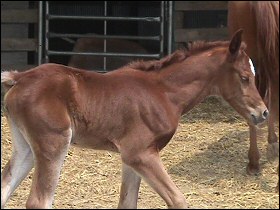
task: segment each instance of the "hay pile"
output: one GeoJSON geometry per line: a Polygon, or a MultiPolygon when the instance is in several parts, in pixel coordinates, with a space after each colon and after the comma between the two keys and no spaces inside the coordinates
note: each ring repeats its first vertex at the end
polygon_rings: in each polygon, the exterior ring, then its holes
{"type": "MultiPolygon", "coordinates": [[[[161,153],[162,160],[173,180],[184,194],[191,208],[256,208],[279,209],[279,195],[274,191],[278,178],[276,169],[279,161],[269,162],[266,157],[266,127],[259,131],[260,138],[258,143],[261,155],[260,161],[262,172],[259,176],[247,176],[245,168],[248,161],[247,155],[249,144],[248,126],[243,119],[226,104],[212,96],[196,107],[189,113],[182,117],[179,127],[174,137],[161,153]]],[[[117,208],[120,187],[121,173],[121,164],[119,154],[103,151],[98,151],[71,147],[65,162],[55,196],[54,208],[117,208]]],[[[138,208],[166,208],[165,202],[142,180],[139,195],[138,208]]],[[[13,195],[7,204],[5,208],[24,208],[31,184],[33,169],[13,195]]],[[[11,152],[11,139],[9,129],[6,123],[6,119],[2,117],[1,125],[2,151],[2,168],[10,156],[11,152]]]]}

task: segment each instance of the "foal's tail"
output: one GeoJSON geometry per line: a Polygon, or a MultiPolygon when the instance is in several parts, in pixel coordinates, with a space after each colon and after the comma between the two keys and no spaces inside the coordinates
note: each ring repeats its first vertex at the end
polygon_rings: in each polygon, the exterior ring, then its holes
{"type": "Polygon", "coordinates": [[[3,71],[5,72],[1,72],[1,85],[2,83],[4,87],[6,91],[7,91],[17,83],[17,77],[16,77],[18,73],[17,71],[3,71]]]}

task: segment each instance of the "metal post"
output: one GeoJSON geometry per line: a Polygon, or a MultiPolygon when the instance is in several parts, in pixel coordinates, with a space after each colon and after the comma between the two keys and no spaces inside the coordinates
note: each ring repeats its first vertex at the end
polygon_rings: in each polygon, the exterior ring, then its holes
{"type": "Polygon", "coordinates": [[[49,57],[48,53],[49,49],[49,1],[46,1],[46,14],[45,21],[46,19],[45,24],[46,22],[45,29],[46,29],[45,32],[45,61],[43,62],[48,63],[49,61],[49,57]]]}
{"type": "Polygon", "coordinates": [[[43,12],[43,2],[41,1],[39,1],[39,6],[38,10],[39,8],[38,21],[38,65],[42,64],[42,53],[43,45],[42,47],[43,38],[42,33],[43,35],[42,30],[43,12]]]}
{"type": "Polygon", "coordinates": [[[173,1],[169,1],[168,4],[169,2],[168,13],[168,54],[171,54],[173,50],[173,1]]]}
{"type": "MultiPolygon", "coordinates": [[[[104,36],[108,35],[107,34],[107,20],[104,20],[104,36]]],[[[104,15],[106,18],[107,14],[107,1],[104,1],[104,15]]],[[[107,40],[105,36],[104,38],[104,53],[108,52],[107,51],[107,40]]],[[[106,71],[106,61],[107,57],[103,57],[103,70],[106,71]]]]}
{"type": "Polygon", "coordinates": [[[165,11],[164,7],[165,9],[164,4],[166,2],[162,1],[161,2],[161,12],[160,17],[161,15],[160,20],[161,18],[160,25],[160,55],[163,56],[164,46],[164,21],[165,23],[164,18],[164,9],[165,11]]]}

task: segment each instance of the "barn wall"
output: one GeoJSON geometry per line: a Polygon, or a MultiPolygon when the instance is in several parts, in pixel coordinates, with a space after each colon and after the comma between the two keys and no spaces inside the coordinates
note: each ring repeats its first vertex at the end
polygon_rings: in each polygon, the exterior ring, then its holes
{"type": "MultiPolygon", "coordinates": [[[[38,24],[38,2],[32,1],[1,1],[1,70],[17,69],[22,70],[32,67],[38,63],[37,59],[38,45],[37,33],[36,31],[38,24]]],[[[227,39],[227,29],[225,16],[227,11],[227,1],[174,1],[174,37],[175,49],[183,45],[189,41],[200,40],[210,40],[227,39]],[[212,20],[212,25],[208,23],[212,20]],[[213,25],[214,22],[217,25],[213,25]]]]}
{"type": "Polygon", "coordinates": [[[224,40],[228,38],[227,25],[227,5],[228,1],[175,1],[174,18],[174,36],[175,48],[181,47],[190,41],[201,40],[211,41],[216,40],[224,40]]]}
{"type": "Polygon", "coordinates": [[[30,1],[1,1],[1,71],[6,70],[15,69],[20,70],[24,70],[29,68],[37,64],[36,60],[37,42],[36,31],[36,27],[38,20],[38,8],[33,8],[31,6],[37,4],[30,1]]]}
{"type": "MultiPolygon", "coordinates": [[[[36,8],[36,3],[28,1],[1,1],[1,71],[15,69],[19,71],[25,70],[31,68],[37,64],[36,58],[37,44],[36,31],[36,27],[38,20],[38,11],[36,8]]],[[[3,104],[3,88],[1,88],[1,109],[3,104]]]]}

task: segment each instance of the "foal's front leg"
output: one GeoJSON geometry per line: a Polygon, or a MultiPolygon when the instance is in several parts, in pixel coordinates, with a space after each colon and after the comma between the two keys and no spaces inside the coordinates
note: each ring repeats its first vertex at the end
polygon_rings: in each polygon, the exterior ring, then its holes
{"type": "Polygon", "coordinates": [[[154,149],[150,150],[142,151],[138,153],[132,152],[124,148],[121,153],[122,159],[123,162],[131,167],[140,174],[143,179],[161,196],[166,203],[169,208],[188,208],[186,200],[183,194],[179,190],[169,176],[164,167],[160,159],[158,151],[154,149]]]}
{"type": "Polygon", "coordinates": [[[136,209],[137,207],[138,195],[141,179],[141,177],[137,175],[133,169],[124,163],[122,163],[122,180],[120,196],[118,207],[120,209],[136,209]]]}
{"type": "Polygon", "coordinates": [[[260,172],[260,168],[259,163],[260,156],[257,144],[257,131],[255,126],[249,125],[250,137],[250,143],[249,147],[248,156],[249,162],[246,169],[247,169],[247,173],[250,175],[256,175],[260,172]]]}

